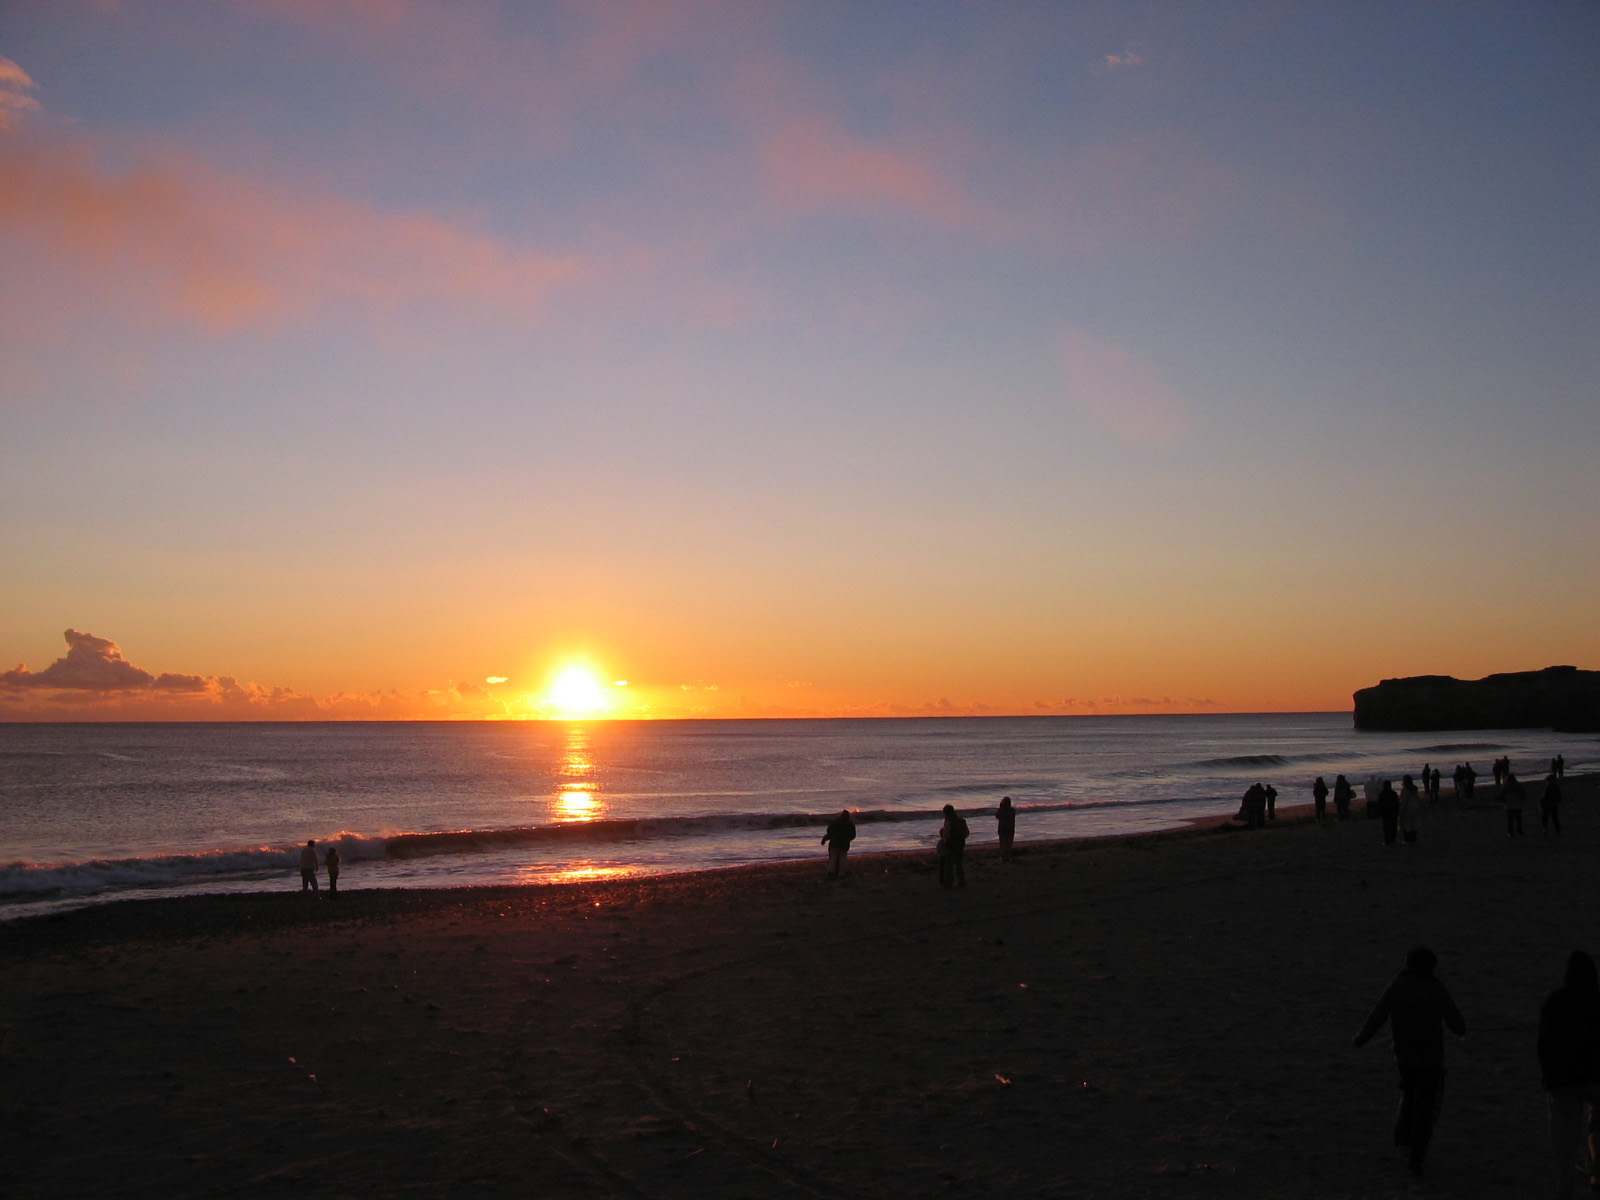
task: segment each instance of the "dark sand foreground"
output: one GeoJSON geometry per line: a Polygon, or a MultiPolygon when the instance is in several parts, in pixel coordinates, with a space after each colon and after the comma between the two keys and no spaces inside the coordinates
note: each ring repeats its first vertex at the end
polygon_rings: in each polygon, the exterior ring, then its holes
{"type": "Polygon", "coordinates": [[[842,885],[823,879],[823,861],[628,883],[461,892],[350,892],[334,904],[289,894],[119,904],[0,928],[0,1194],[18,1197],[407,1196],[627,1197],[968,1196],[1526,1197],[1549,1191],[1544,1110],[1533,1046],[1539,1006],[1574,946],[1597,950],[1599,813],[1592,779],[1568,782],[1564,838],[1541,838],[1533,803],[1525,839],[1507,839],[1498,807],[1440,804],[1416,846],[1382,847],[1376,822],[1283,820],[1259,833],[1214,830],[1029,849],[1009,867],[977,848],[965,892],[940,892],[927,858],[857,855],[842,885]],[[1396,1089],[1386,1038],[1358,1052],[1348,1044],[1366,1011],[1417,940],[1430,943],[1473,1033],[1450,1047],[1445,1105],[1426,1179],[1414,1183],[1387,1141],[1396,1089]]]}

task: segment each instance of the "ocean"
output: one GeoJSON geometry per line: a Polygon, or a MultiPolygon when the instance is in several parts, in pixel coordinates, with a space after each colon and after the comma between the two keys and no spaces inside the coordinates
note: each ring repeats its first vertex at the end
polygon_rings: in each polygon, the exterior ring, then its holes
{"type": "Polygon", "coordinates": [[[1393,734],[1356,732],[1347,713],[1322,714],[620,722],[201,724],[0,724],[0,919],[129,897],[298,888],[298,847],[308,838],[341,847],[343,889],[553,882],[807,858],[822,862],[821,829],[840,809],[852,809],[859,829],[854,852],[932,848],[944,803],[968,816],[977,846],[995,839],[992,809],[1005,794],[1019,807],[1018,840],[1105,836],[1173,828],[1192,818],[1233,812],[1250,782],[1273,783],[1283,804],[1307,803],[1313,778],[1344,773],[1357,785],[1373,774],[1398,779],[1431,761],[1448,779],[1456,762],[1468,760],[1486,777],[1492,758],[1508,754],[1524,777],[1540,777],[1558,751],[1572,772],[1600,770],[1600,737],[1531,730],[1393,734]]]}

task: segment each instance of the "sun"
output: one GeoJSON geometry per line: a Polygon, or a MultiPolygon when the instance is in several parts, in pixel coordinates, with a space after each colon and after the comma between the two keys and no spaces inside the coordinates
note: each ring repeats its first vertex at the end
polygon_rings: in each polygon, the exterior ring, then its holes
{"type": "Polygon", "coordinates": [[[552,683],[547,699],[549,707],[564,716],[590,716],[608,707],[606,693],[590,670],[580,666],[571,666],[562,670],[552,683]]]}

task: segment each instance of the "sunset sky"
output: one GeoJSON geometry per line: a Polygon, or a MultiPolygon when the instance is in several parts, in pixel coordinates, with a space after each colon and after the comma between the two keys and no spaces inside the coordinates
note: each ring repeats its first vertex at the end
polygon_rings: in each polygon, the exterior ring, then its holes
{"type": "Polygon", "coordinates": [[[711,716],[1336,710],[1379,677],[1600,665],[1600,4],[1584,3],[521,3],[324,0],[135,3],[8,0],[0,25],[0,719],[549,716],[558,671],[588,670],[601,715],[711,716]]]}

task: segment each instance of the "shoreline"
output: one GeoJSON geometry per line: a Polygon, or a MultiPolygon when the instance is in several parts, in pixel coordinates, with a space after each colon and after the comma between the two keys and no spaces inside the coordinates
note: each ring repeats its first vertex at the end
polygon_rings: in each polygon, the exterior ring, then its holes
{"type": "Polygon", "coordinates": [[[314,903],[291,891],[119,902],[0,925],[0,1191],[15,1197],[454,1194],[567,1197],[947,1195],[1010,1191],[1091,1196],[1398,1197],[1414,1187],[1387,1143],[1395,1083],[1386,1047],[1350,1050],[1349,1038],[1414,941],[1427,941],[1474,1034],[1446,1051],[1452,1078],[1425,1190],[1472,1198],[1545,1191],[1548,1163],[1533,1037],[1539,1005],[1575,945],[1591,949],[1600,914],[1590,865],[1600,848],[1600,779],[1567,779],[1563,837],[1542,839],[1533,787],[1524,839],[1507,839],[1491,799],[1430,810],[1418,845],[1382,847],[1376,821],[1317,822],[1296,805],[1262,832],[1214,825],[1019,846],[1009,865],[989,845],[969,849],[967,890],[941,891],[926,851],[852,855],[845,880],[825,880],[823,859],[560,885],[354,891],[314,903]]]}

